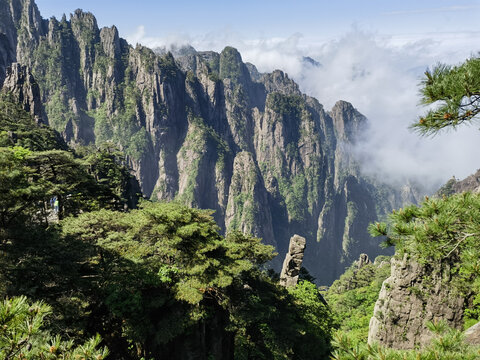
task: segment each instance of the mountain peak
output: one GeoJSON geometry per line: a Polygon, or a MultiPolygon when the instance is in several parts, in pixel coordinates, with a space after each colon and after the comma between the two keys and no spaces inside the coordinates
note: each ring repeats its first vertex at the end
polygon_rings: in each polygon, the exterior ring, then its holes
{"type": "Polygon", "coordinates": [[[338,100],[330,112],[330,116],[333,118],[336,132],[339,139],[347,142],[354,143],[357,137],[360,133],[367,125],[367,118],[360,113],[358,111],[351,103],[343,100],[338,100]]]}

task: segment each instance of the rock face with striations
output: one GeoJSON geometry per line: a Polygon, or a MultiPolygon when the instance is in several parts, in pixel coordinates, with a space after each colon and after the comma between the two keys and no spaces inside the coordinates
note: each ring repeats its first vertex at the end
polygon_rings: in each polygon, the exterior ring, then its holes
{"type": "Polygon", "coordinates": [[[177,200],[191,206],[213,209],[215,219],[224,232],[237,229],[262,237],[266,243],[274,245],[279,253],[286,253],[290,234],[299,234],[308,241],[309,251],[304,258],[305,266],[322,284],[332,283],[362,252],[374,257],[380,253],[378,242],[369,236],[365,228],[380,215],[402,205],[401,192],[362,176],[350,151],[359,131],[366,128],[366,118],[347,102],[339,101],[331,111],[326,111],[317,100],[301,93],[297,84],[280,70],[261,75],[253,65],[244,63],[238,51],[228,46],[221,53],[197,52],[193,48],[177,49],[177,57],[160,49],[158,54],[143,46],[132,47],[120,37],[115,27],[99,29],[94,16],[78,9],[68,18],[43,20],[33,0],[0,0],[1,17],[0,45],[9,49],[0,61],[0,71],[14,60],[29,67],[39,86],[41,99],[46,111],[45,121],[61,133],[67,142],[81,144],[112,142],[124,152],[145,194],[155,200],[177,200]]]}
{"type": "Polygon", "coordinates": [[[37,123],[43,123],[45,116],[43,112],[43,107],[41,101],[39,88],[28,68],[18,63],[13,63],[7,68],[6,75],[3,86],[2,92],[13,97],[14,101],[22,105],[25,111],[30,113],[37,123]]]}
{"type": "Polygon", "coordinates": [[[370,343],[377,342],[390,348],[403,349],[411,349],[428,344],[434,335],[427,329],[427,323],[444,320],[450,327],[461,329],[463,324],[463,311],[465,303],[465,297],[460,295],[452,281],[451,266],[448,262],[444,262],[436,264],[420,264],[406,255],[401,259],[391,259],[391,276],[384,281],[370,323],[368,341],[370,343]]]}
{"type": "Polygon", "coordinates": [[[287,287],[291,287],[297,285],[300,271],[304,255],[306,244],[306,239],[298,235],[295,235],[290,238],[289,248],[284,260],[283,265],[280,276],[280,285],[287,287]]]}

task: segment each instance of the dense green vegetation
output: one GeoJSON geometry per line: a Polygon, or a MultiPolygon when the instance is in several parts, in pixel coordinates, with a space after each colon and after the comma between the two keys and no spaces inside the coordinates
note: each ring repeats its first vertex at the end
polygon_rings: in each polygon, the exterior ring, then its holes
{"type": "Polygon", "coordinates": [[[0,341],[8,342],[10,358],[67,359],[71,358],[100,359],[109,356],[115,359],[168,359],[192,356],[245,359],[314,359],[327,357],[330,351],[332,317],[315,285],[305,280],[294,288],[286,289],[270,278],[263,265],[273,257],[273,248],[262,244],[259,239],[236,232],[223,238],[209,211],[189,208],[177,203],[141,203],[138,209],[128,211],[124,205],[135,205],[128,196],[131,179],[118,153],[110,147],[69,149],[54,130],[35,124],[28,114],[7,98],[0,100],[0,214],[2,222],[0,236],[0,296],[7,299],[0,311],[0,341]],[[48,203],[54,195],[60,200],[59,213],[55,215],[48,203]]]}
{"type": "Polygon", "coordinates": [[[367,341],[368,335],[369,323],[373,313],[374,306],[381,288],[383,282],[390,274],[390,258],[383,256],[378,256],[374,263],[365,265],[358,269],[355,263],[337,280],[333,283],[326,293],[325,298],[331,309],[334,315],[335,321],[341,333],[348,333],[349,341],[356,345],[367,341]]]}
{"type": "Polygon", "coordinates": [[[410,206],[392,213],[389,217],[389,222],[372,224],[369,229],[374,236],[386,236],[385,245],[389,246],[395,245],[397,257],[407,253],[421,263],[448,261],[452,265],[450,273],[459,292],[466,296],[474,296],[475,300],[472,307],[466,313],[466,323],[471,325],[479,321],[480,310],[479,306],[480,282],[477,276],[480,269],[480,251],[478,244],[480,233],[480,196],[476,194],[464,193],[441,198],[427,198],[420,207],[410,206]]]}
{"type": "Polygon", "coordinates": [[[347,335],[340,333],[336,334],[332,343],[335,348],[331,358],[335,360],[437,360],[471,360],[478,359],[480,355],[480,350],[475,347],[467,345],[463,340],[463,336],[461,332],[457,330],[451,329],[443,322],[429,324],[429,329],[436,335],[429,345],[420,350],[410,350],[404,351],[385,348],[376,344],[372,345],[362,344],[354,344],[347,335]]]}
{"type": "Polygon", "coordinates": [[[231,80],[235,85],[242,79],[243,75],[243,65],[240,54],[235,48],[227,46],[223,50],[220,55],[219,66],[219,76],[222,80],[227,78],[231,80]]]}
{"type": "Polygon", "coordinates": [[[63,341],[60,336],[53,337],[48,331],[43,330],[45,317],[51,315],[51,308],[44,303],[40,302],[30,303],[25,296],[22,296],[11,299],[4,300],[0,305],[0,345],[0,357],[3,359],[47,359],[51,360],[58,359],[67,360],[71,359],[100,360],[106,358],[109,350],[104,347],[99,347],[101,339],[98,335],[81,345],[75,346],[73,341],[63,341]]]}
{"type": "MultiPolygon", "coordinates": [[[[428,198],[419,206],[412,205],[394,212],[389,217],[387,222],[371,224],[369,229],[372,235],[385,237],[384,246],[396,246],[396,256],[401,257],[405,254],[423,264],[449,262],[450,286],[455,287],[454,291],[473,300],[468,303],[464,316],[465,329],[480,321],[480,283],[478,276],[480,265],[480,250],[478,246],[480,230],[480,196],[476,194],[464,193],[442,198],[428,198]]],[[[384,279],[388,276],[390,266],[385,264],[382,266],[369,264],[360,269],[350,268],[328,291],[327,298],[341,330],[334,337],[334,359],[477,359],[480,353],[477,348],[465,345],[461,332],[449,328],[444,324],[430,324],[430,330],[437,334],[431,344],[422,350],[402,351],[387,349],[377,345],[367,346],[368,322],[373,313],[373,307],[384,279]]]]}

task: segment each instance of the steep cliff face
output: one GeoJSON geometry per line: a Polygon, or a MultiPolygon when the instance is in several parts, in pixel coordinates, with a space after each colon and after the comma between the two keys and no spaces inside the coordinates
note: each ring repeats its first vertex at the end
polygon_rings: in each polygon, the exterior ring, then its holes
{"type": "Polygon", "coordinates": [[[0,0],[0,8],[11,9],[1,15],[6,19],[1,29],[0,45],[11,50],[2,62],[6,64],[14,60],[30,67],[39,85],[49,124],[61,133],[70,144],[113,142],[124,151],[144,193],[156,200],[179,200],[189,205],[215,210],[214,217],[224,231],[235,229],[253,233],[276,247],[280,254],[286,252],[290,236],[296,233],[306,238],[309,249],[305,256],[305,265],[321,284],[331,282],[364,251],[374,258],[381,250],[366,232],[366,225],[401,202],[400,192],[362,177],[350,151],[357,133],[366,126],[366,119],[351,104],[341,101],[328,113],[316,99],[301,94],[297,84],[281,71],[261,75],[252,64],[245,65],[238,51],[228,46],[221,53],[197,52],[192,48],[177,52],[179,56],[138,46],[134,48],[119,36],[116,27],[99,29],[93,15],[77,10],[68,18],[44,20],[31,0],[0,0]]]}
{"type": "Polygon", "coordinates": [[[427,327],[428,322],[446,321],[449,326],[460,330],[463,325],[463,315],[465,304],[465,295],[460,293],[452,278],[451,264],[447,261],[440,262],[435,264],[421,264],[406,255],[401,259],[392,258],[391,265],[391,275],[383,284],[374,309],[374,315],[370,320],[368,343],[377,342],[388,347],[400,349],[411,349],[429,344],[434,335],[427,327]]]}
{"type": "Polygon", "coordinates": [[[2,93],[7,94],[12,97],[15,102],[20,104],[23,106],[24,110],[30,113],[37,123],[44,123],[46,119],[41,101],[39,88],[30,71],[26,66],[23,66],[18,63],[13,63],[6,69],[6,77],[3,84],[2,93]]]}

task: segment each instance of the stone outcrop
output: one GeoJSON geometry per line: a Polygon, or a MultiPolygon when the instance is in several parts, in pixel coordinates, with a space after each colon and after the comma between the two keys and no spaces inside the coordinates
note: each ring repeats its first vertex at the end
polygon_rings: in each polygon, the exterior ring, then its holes
{"type": "Polygon", "coordinates": [[[422,347],[430,342],[433,335],[425,325],[430,321],[434,322],[444,320],[451,327],[461,330],[463,323],[462,319],[465,300],[465,296],[460,296],[458,291],[452,281],[451,266],[448,262],[444,262],[436,264],[420,264],[406,255],[401,259],[391,259],[391,276],[384,281],[374,309],[374,314],[370,322],[368,341],[370,343],[377,342],[387,347],[399,349],[412,349],[418,346],[422,347]]]}
{"type": "Polygon", "coordinates": [[[30,113],[37,123],[44,123],[45,114],[43,112],[43,107],[41,101],[39,88],[28,68],[18,63],[13,63],[7,68],[5,80],[1,91],[6,94],[12,96],[14,101],[22,105],[25,111],[30,113]]]}
{"type": "Polygon", "coordinates": [[[480,345],[480,322],[476,324],[467,329],[464,334],[465,336],[465,340],[468,344],[475,345],[480,345]]]}
{"type": "Polygon", "coordinates": [[[367,254],[362,253],[357,261],[356,260],[356,265],[357,269],[360,269],[366,265],[371,264],[371,262],[367,254]]]}
{"type": "Polygon", "coordinates": [[[438,196],[446,195],[447,196],[452,194],[466,192],[468,191],[474,193],[480,193],[480,170],[477,170],[476,173],[469,176],[462,180],[459,180],[454,177],[447,182],[436,194],[438,196]]]}
{"type": "Polygon", "coordinates": [[[289,248],[284,260],[283,265],[280,276],[280,285],[287,287],[291,287],[297,285],[300,271],[304,255],[306,244],[306,239],[298,235],[295,235],[290,238],[289,248]]]}
{"type": "MultiPolygon", "coordinates": [[[[326,111],[317,100],[301,93],[297,84],[280,70],[262,75],[252,64],[245,64],[236,48],[227,47],[220,53],[210,51],[198,52],[190,47],[172,49],[174,55],[164,49],[154,51],[140,45],[133,47],[120,37],[115,27],[99,29],[94,15],[78,9],[68,18],[43,20],[33,0],[0,0],[0,17],[0,46],[10,50],[0,54],[0,68],[15,61],[29,68],[38,84],[45,113],[44,121],[61,133],[67,143],[82,144],[112,142],[126,154],[127,160],[145,195],[157,200],[177,200],[191,206],[214,209],[213,216],[223,231],[238,229],[263,238],[281,254],[287,251],[290,234],[299,234],[309,241],[309,250],[304,259],[305,266],[319,283],[328,284],[335,279],[364,252],[372,258],[381,253],[377,240],[370,237],[365,228],[380,215],[403,205],[401,192],[363,177],[351,151],[359,131],[366,129],[367,120],[349,103],[340,100],[331,111],[326,111]]],[[[274,267],[280,268],[280,260],[274,267]]]]}

